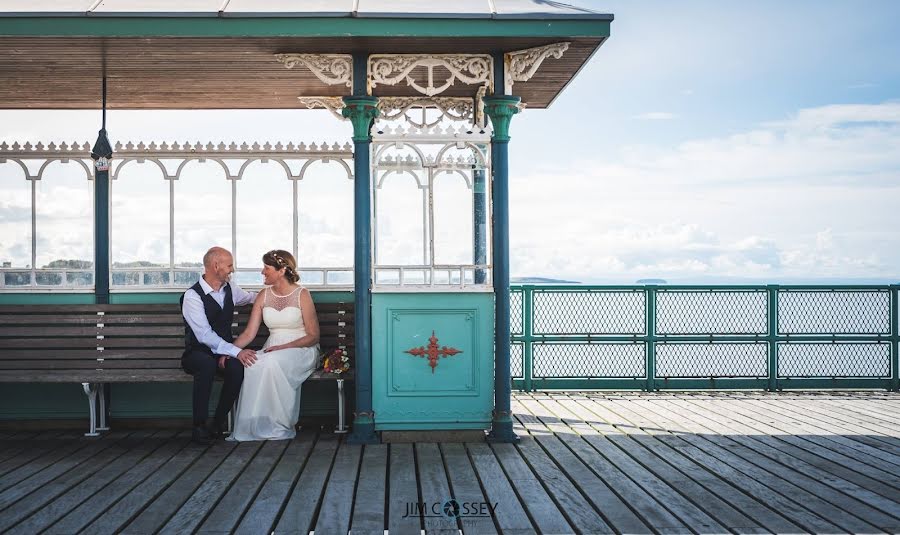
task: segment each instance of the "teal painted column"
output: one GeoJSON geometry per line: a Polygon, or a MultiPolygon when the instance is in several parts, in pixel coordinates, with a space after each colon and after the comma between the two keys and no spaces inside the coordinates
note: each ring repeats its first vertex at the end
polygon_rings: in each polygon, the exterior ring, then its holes
{"type": "Polygon", "coordinates": [[[353,126],[354,156],[354,273],[355,323],[356,408],[351,432],[347,439],[350,444],[374,444],[380,442],[375,431],[372,404],[371,298],[370,285],[372,268],[371,261],[371,215],[370,162],[371,126],[378,113],[377,106],[378,98],[365,95],[367,55],[354,54],[354,96],[344,98],[343,116],[349,119],[353,126]]]}
{"type": "MultiPolygon", "coordinates": [[[[486,114],[490,117],[493,127],[492,143],[493,229],[492,235],[493,249],[493,283],[495,298],[495,406],[488,440],[492,442],[517,442],[518,438],[513,431],[511,408],[510,331],[509,219],[508,154],[509,127],[512,116],[518,113],[519,96],[493,95],[483,99],[486,114]]],[[[502,55],[493,82],[503,88],[502,70],[502,55]],[[496,78],[499,71],[500,79],[496,78]]],[[[495,56],[495,69],[498,60],[495,56]]]]}

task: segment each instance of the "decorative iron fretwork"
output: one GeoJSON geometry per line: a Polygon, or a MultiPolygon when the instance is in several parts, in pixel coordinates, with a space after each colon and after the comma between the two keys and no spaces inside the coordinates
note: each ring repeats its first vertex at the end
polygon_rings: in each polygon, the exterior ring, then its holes
{"type": "Polygon", "coordinates": [[[275,58],[289,69],[299,64],[308,68],[319,80],[328,85],[344,85],[352,88],[352,56],[339,54],[275,54],[275,58]]]}
{"type": "MultiPolygon", "coordinates": [[[[293,249],[298,251],[298,184],[311,172],[315,172],[314,165],[334,163],[345,171],[347,179],[353,180],[353,147],[348,143],[237,143],[138,142],[117,142],[114,147],[115,158],[110,167],[111,188],[116,199],[119,177],[138,164],[150,164],[158,169],[160,181],[168,181],[169,237],[170,262],[136,266],[121,266],[114,262],[110,265],[113,288],[183,287],[199,275],[195,266],[185,266],[174,263],[175,215],[175,182],[190,174],[189,164],[207,162],[220,167],[224,180],[230,181],[232,211],[237,207],[237,182],[241,181],[254,163],[271,163],[282,169],[284,178],[292,183],[291,199],[294,216],[293,249]]],[[[29,181],[33,192],[52,163],[74,164],[77,169],[75,178],[82,173],[85,180],[93,180],[89,143],[0,143],[0,168],[7,164],[21,168],[23,179],[29,181]]],[[[31,217],[31,258],[26,267],[0,267],[0,291],[41,290],[48,288],[84,288],[94,284],[93,264],[86,260],[76,267],[38,267],[35,258],[37,217],[31,217]]],[[[352,284],[352,266],[304,266],[300,276],[307,285],[346,287],[352,284]]],[[[232,249],[235,249],[236,225],[232,220],[232,249]]],[[[256,268],[238,268],[238,273],[257,272],[256,268]]],[[[35,204],[30,202],[30,211],[35,214],[35,204]]],[[[112,235],[119,230],[113,227],[112,235]]]]}
{"type": "Polygon", "coordinates": [[[433,55],[385,55],[370,55],[368,66],[369,78],[368,82],[370,91],[379,84],[388,85],[395,85],[403,81],[418,92],[427,96],[439,95],[457,82],[472,85],[480,84],[492,90],[493,82],[493,59],[488,55],[465,55],[455,54],[433,55]],[[420,67],[424,68],[426,72],[425,81],[416,81],[413,71],[420,67]],[[450,74],[441,82],[435,80],[435,69],[445,70],[450,74]]]}
{"type": "Polygon", "coordinates": [[[570,42],[562,42],[533,48],[510,52],[505,54],[505,94],[511,95],[514,82],[521,82],[529,80],[536,72],[546,58],[551,57],[555,59],[560,59],[565,51],[569,48],[570,42]]]}
{"type": "Polygon", "coordinates": [[[405,120],[417,127],[426,128],[435,126],[443,119],[454,121],[467,121],[474,124],[476,119],[476,99],[465,97],[382,97],[379,101],[379,108],[381,112],[380,120],[388,121],[405,120]],[[407,113],[414,108],[431,108],[436,110],[441,114],[433,121],[426,121],[424,117],[420,122],[407,113]]]}
{"type": "Polygon", "coordinates": [[[341,110],[343,109],[344,105],[342,97],[326,96],[316,96],[314,97],[297,97],[301,104],[305,105],[307,109],[321,108],[325,108],[334,116],[340,120],[344,121],[349,120],[343,116],[341,110]]]}
{"type": "Polygon", "coordinates": [[[444,358],[462,353],[462,351],[451,347],[446,346],[438,347],[438,339],[433,331],[427,347],[422,346],[404,351],[413,356],[424,358],[428,358],[430,366],[433,374],[438,362],[438,358],[444,358]]]}

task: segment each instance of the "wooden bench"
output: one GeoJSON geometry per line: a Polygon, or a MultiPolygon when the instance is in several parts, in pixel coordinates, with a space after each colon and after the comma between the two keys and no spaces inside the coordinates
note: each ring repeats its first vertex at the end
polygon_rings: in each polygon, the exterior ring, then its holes
{"type": "MultiPolygon", "coordinates": [[[[107,430],[105,386],[112,383],[191,382],[193,378],[181,369],[181,357],[184,347],[184,326],[179,306],[172,304],[118,304],[110,305],[0,305],[0,383],[82,383],[90,407],[90,436],[97,436],[99,431],[107,430]]],[[[325,373],[320,367],[309,377],[309,381],[336,381],[338,400],[338,419],[336,433],[346,432],[344,382],[353,379],[354,331],[353,303],[316,303],[320,327],[320,346],[325,352],[340,346],[347,349],[351,359],[351,370],[343,374],[325,373]]],[[[233,331],[238,335],[249,318],[250,306],[236,309],[233,331]]],[[[251,348],[261,347],[269,333],[263,325],[251,348]]]]}

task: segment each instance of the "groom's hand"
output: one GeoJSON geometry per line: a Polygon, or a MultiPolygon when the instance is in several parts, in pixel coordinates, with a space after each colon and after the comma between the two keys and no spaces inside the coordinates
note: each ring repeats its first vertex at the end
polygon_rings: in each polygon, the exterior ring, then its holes
{"type": "Polygon", "coordinates": [[[250,349],[242,349],[236,358],[246,367],[249,367],[255,363],[257,359],[255,351],[250,349]]]}

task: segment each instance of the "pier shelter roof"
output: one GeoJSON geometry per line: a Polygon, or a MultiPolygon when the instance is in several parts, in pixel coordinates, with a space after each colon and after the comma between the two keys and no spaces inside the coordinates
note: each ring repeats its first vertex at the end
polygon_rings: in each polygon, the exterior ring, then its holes
{"type": "MultiPolygon", "coordinates": [[[[568,48],[515,86],[515,92],[529,108],[547,108],[608,37],[613,16],[553,2],[530,0],[458,0],[454,2],[390,2],[386,0],[307,1],[302,3],[283,0],[262,3],[245,0],[64,0],[60,1],[0,0],[0,109],[93,109],[102,105],[96,88],[105,68],[109,85],[109,109],[162,109],[297,108],[305,106],[297,98],[350,95],[350,83],[325,82],[309,69],[287,69],[275,56],[284,53],[324,55],[375,54],[495,54],[532,49],[565,42],[568,48]]],[[[412,90],[402,83],[369,88],[373,96],[410,96],[412,90]]],[[[478,87],[456,83],[440,94],[446,97],[474,97],[478,87]]]]}

